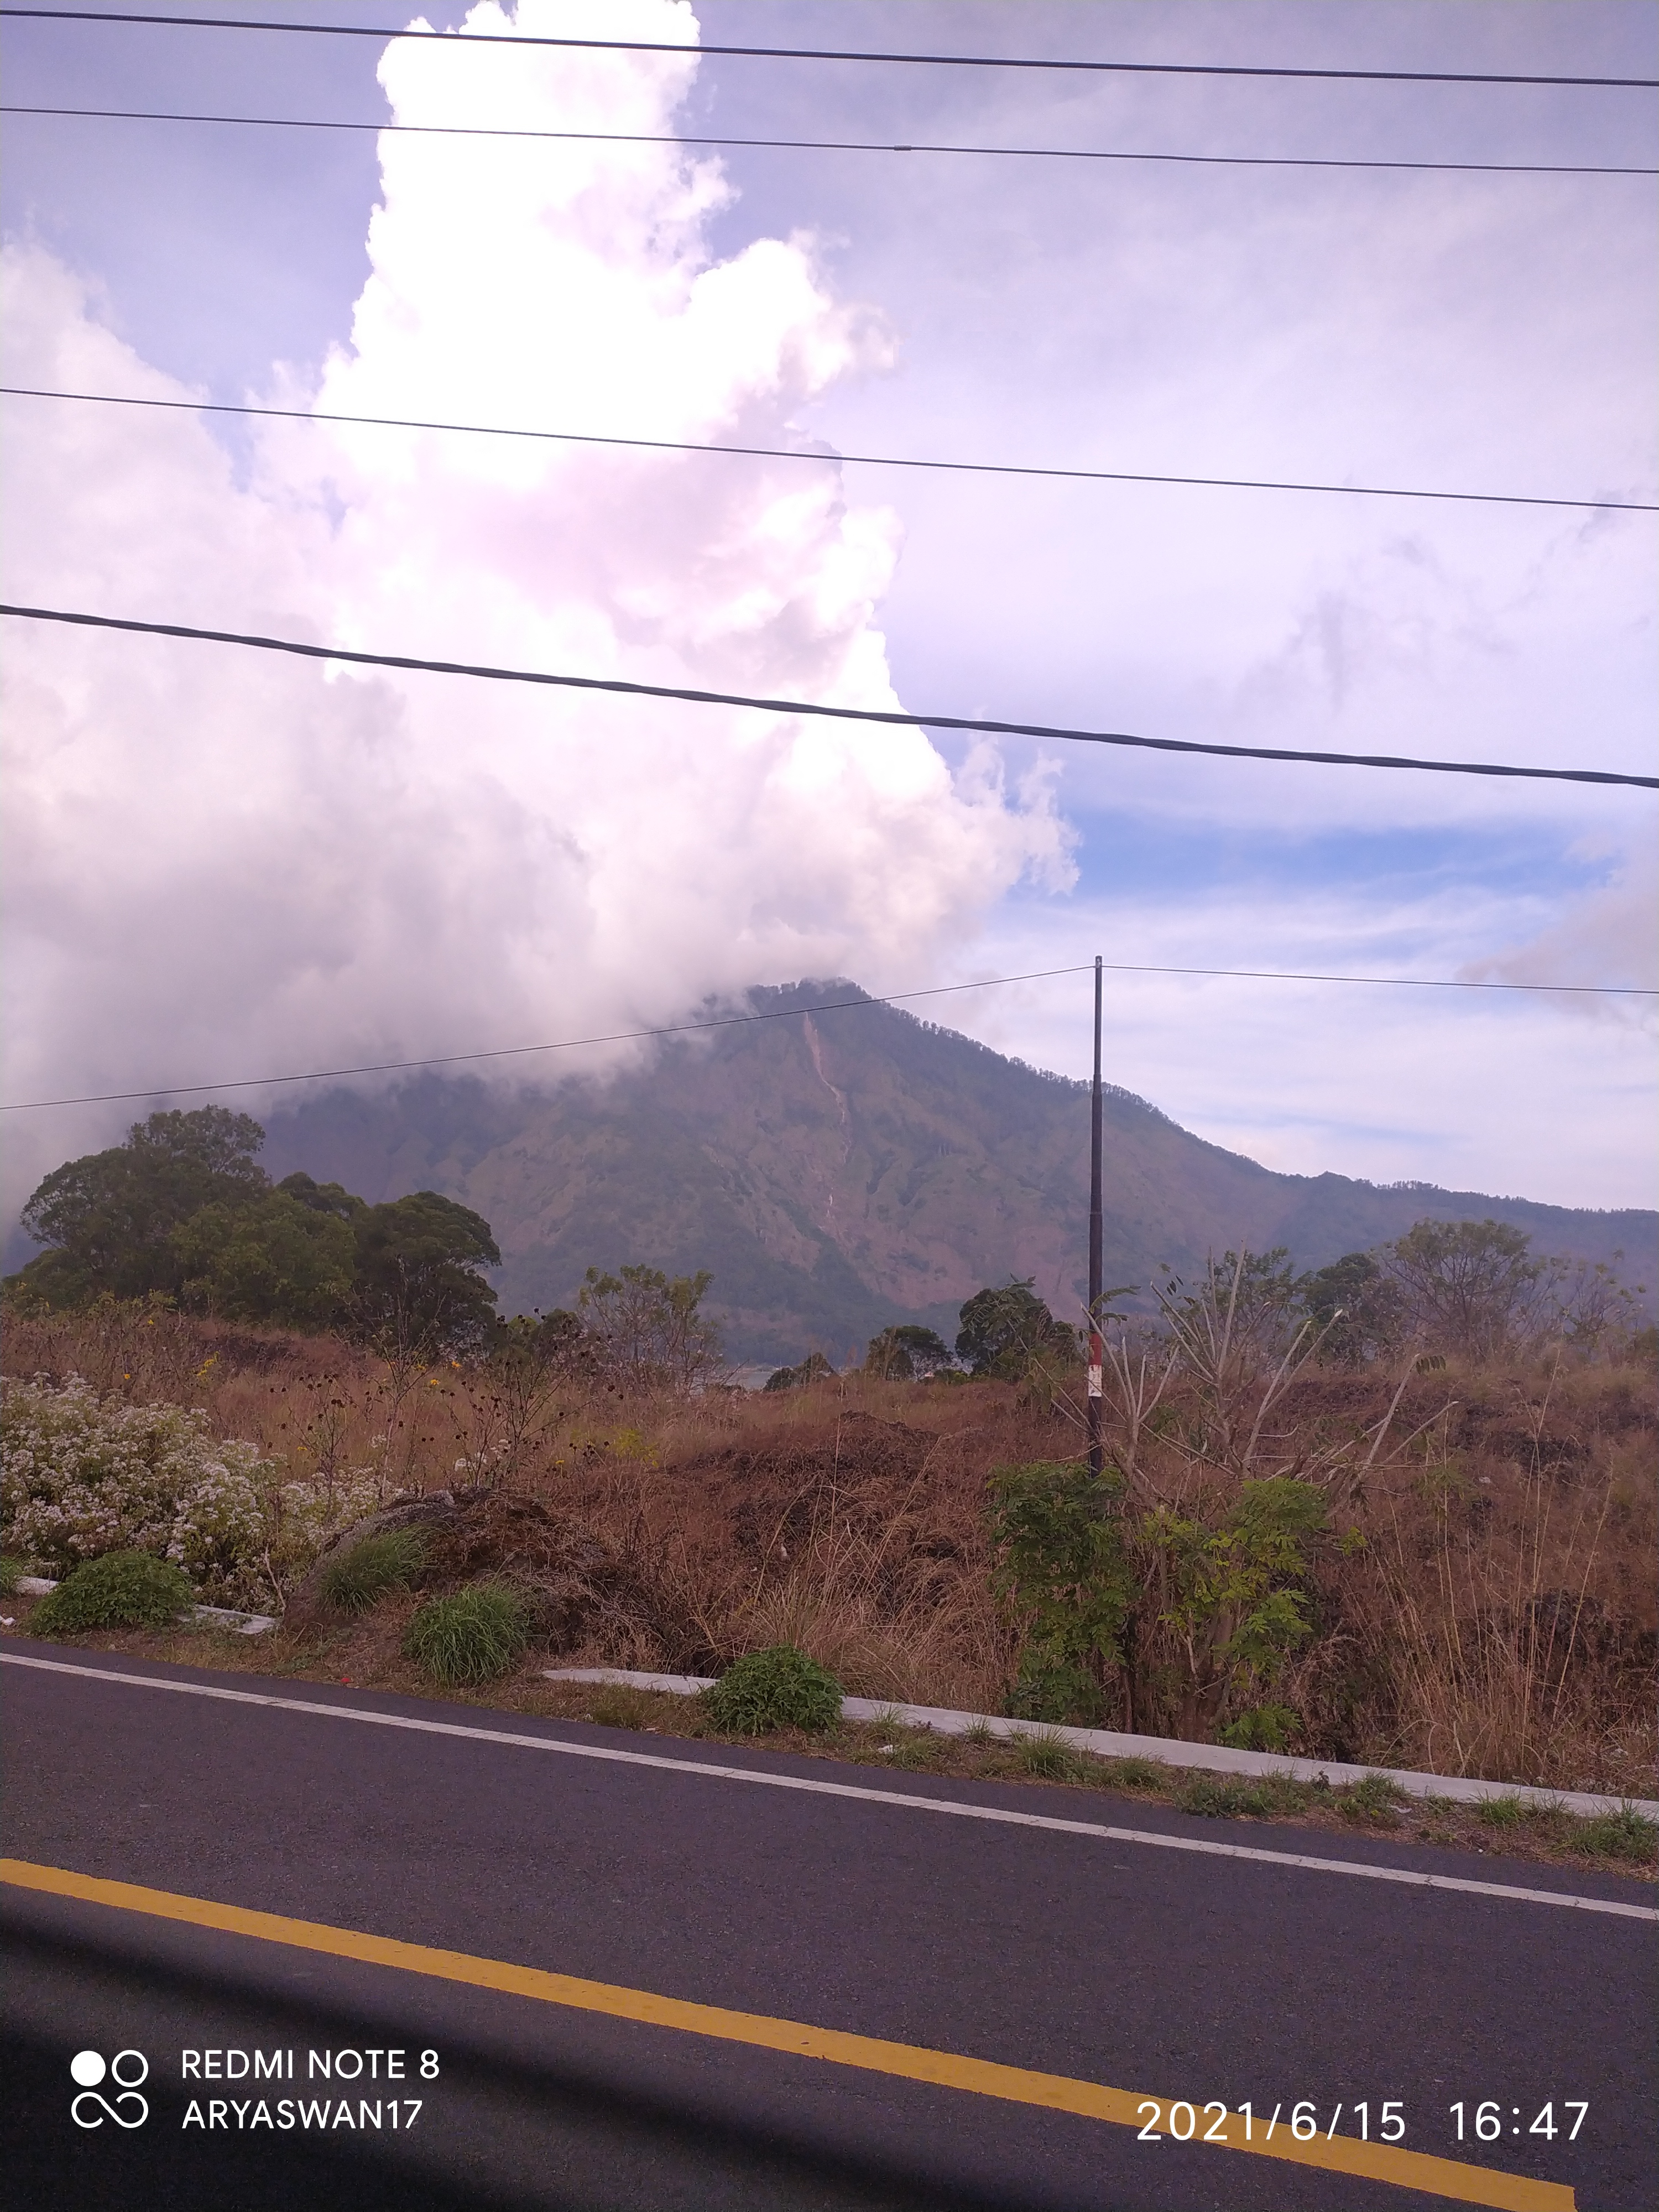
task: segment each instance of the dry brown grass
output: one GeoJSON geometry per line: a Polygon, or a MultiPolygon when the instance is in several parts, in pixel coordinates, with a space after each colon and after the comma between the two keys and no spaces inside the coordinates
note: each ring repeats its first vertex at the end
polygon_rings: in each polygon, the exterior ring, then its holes
{"type": "MultiPolygon", "coordinates": [[[[985,1483],[999,1465],[1073,1455],[1082,1438],[1064,1390],[1046,1407],[1006,1384],[895,1384],[852,1376],[793,1393],[637,1400],[572,1383],[526,1409],[507,1403],[489,1376],[447,1364],[404,1376],[337,1340],[276,1336],[170,1315],[121,1312],[9,1322],[6,1371],[84,1376],[100,1389],[204,1406],[219,1432],[250,1437],[298,1473],[375,1467],[388,1490],[451,1487],[485,1468],[603,1538],[622,1553],[647,1601],[568,1661],[709,1673],[742,1650],[782,1640],[801,1645],[858,1695],[997,1711],[1018,1665],[1018,1632],[992,1598],[985,1483]]],[[[1655,1717],[1656,1414],[1652,1375],[1629,1366],[1457,1367],[1401,1376],[1306,1368],[1274,1401],[1253,1472],[1297,1472],[1327,1485],[1338,1526],[1364,1537],[1361,1549],[1328,1554],[1317,1571],[1316,1631],[1277,1693],[1304,1716],[1302,1747],[1325,1757],[1648,1796],[1659,1793],[1655,1717]]],[[[1133,1467],[1133,1505],[1212,1506],[1240,1477],[1217,1449],[1202,1388],[1176,1374],[1129,1444],[1133,1407],[1115,1404],[1108,1441],[1133,1467]]],[[[1171,1734],[1174,1694],[1139,1724],[1171,1734]]]]}

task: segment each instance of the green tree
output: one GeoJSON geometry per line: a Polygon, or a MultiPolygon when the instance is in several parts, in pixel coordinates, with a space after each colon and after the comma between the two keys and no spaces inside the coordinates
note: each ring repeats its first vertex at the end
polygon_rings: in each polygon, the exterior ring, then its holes
{"type": "Polygon", "coordinates": [[[173,1233],[204,1206],[235,1210],[256,1202],[270,1187],[254,1157],[264,1144],[264,1130],[252,1117],[213,1106],[187,1111],[161,1110],[131,1127],[123,1146],[69,1162],[46,1177],[22,1208],[22,1225],[46,1248],[10,1284],[54,1305],[78,1305],[106,1295],[124,1298],[179,1292],[186,1268],[173,1233]]]}
{"type": "Polygon", "coordinates": [[[1355,1251],[1298,1279],[1295,1286],[1301,1306],[1317,1330],[1319,1356],[1353,1368],[1390,1350],[1400,1334],[1403,1317],[1400,1293],[1372,1254],[1355,1251]]]}
{"type": "Polygon", "coordinates": [[[960,1328],[955,1351],[975,1376],[1023,1382],[1034,1368],[1074,1365],[1079,1353],[1077,1331],[1055,1319],[1046,1303],[1035,1294],[1033,1277],[978,1291],[959,1309],[960,1328]]]}
{"type": "Polygon", "coordinates": [[[169,1241],[183,1270],[183,1302],[227,1318],[295,1328],[321,1330],[337,1325],[347,1316],[354,1285],[356,1251],[352,1226],[335,1211],[308,1206],[283,1188],[244,1206],[210,1205],[200,1208],[173,1231],[169,1241]]]}
{"type": "Polygon", "coordinates": [[[864,1365],[866,1372],[887,1380],[923,1379],[951,1362],[951,1352],[935,1331],[918,1324],[901,1324],[886,1328],[870,1340],[864,1365]]]}
{"type": "Polygon", "coordinates": [[[424,1190],[380,1206],[365,1206],[353,1223],[356,1266],[351,1310],[357,1328],[389,1354],[404,1358],[425,1359],[441,1348],[471,1348],[487,1340],[497,1297],[481,1271],[500,1264],[501,1255],[488,1223],[476,1212],[434,1192],[424,1190]]]}

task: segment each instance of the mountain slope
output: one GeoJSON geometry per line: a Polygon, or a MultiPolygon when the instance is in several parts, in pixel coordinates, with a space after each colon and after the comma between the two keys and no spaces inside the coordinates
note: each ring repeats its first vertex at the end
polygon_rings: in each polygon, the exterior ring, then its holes
{"type": "MultiPolygon", "coordinates": [[[[860,997],[852,986],[812,984],[750,994],[757,1007],[783,1018],[666,1043],[650,1069],[616,1079],[507,1093],[475,1080],[422,1076],[378,1096],[335,1090],[269,1120],[265,1164],[276,1177],[300,1166],[377,1200],[427,1186],[461,1200],[490,1219],[503,1253],[502,1310],[569,1304],[586,1267],[642,1260],[675,1273],[709,1267],[736,1357],[792,1359],[818,1346],[836,1359],[890,1321],[917,1318],[953,1335],[958,1304],[981,1285],[1030,1275],[1059,1314],[1076,1318],[1086,1291],[1088,1088],[1008,1060],[969,1040],[872,1002],[825,1013],[787,1012],[829,997],[860,997]]],[[[1400,1234],[1417,1219],[1494,1217],[1528,1231],[1539,1249],[1610,1261],[1622,1249],[1624,1279],[1651,1285],[1659,1273],[1659,1213],[1592,1212],[1416,1185],[1382,1188],[1338,1176],[1282,1176],[1197,1138],[1132,1094],[1113,1089],[1105,1097],[1106,1282],[1144,1285],[1162,1263],[1188,1270],[1223,1247],[1288,1245],[1298,1266],[1315,1266],[1400,1234]]]]}

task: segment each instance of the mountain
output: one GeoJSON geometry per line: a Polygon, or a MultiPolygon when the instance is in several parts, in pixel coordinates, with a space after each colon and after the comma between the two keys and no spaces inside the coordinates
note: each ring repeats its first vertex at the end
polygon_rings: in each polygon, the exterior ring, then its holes
{"type": "MultiPolygon", "coordinates": [[[[839,1362],[883,1325],[915,1319],[954,1336],[959,1304],[981,1285],[1028,1275],[1061,1316],[1077,1318],[1086,1294],[1088,1086],[1040,1071],[871,1000],[851,985],[811,983],[750,994],[755,1009],[777,1018],[665,1042],[649,1067],[611,1080],[512,1091],[427,1073],[375,1095],[335,1088],[269,1119],[264,1164],[275,1178],[300,1167],[377,1201],[428,1187],[462,1200],[490,1220],[505,1259],[499,1283],[503,1312],[571,1304],[586,1267],[641,1261],[676,1273],[709,1268],[734,1358],[794,1361],[816,1346],[839,1362]],[[829,997],[860,1002],[836,1012],[793,1012],[829,997]]],[[[1297,1266],[1311,1267],[1400,1235],[1419,1218],[1496,1218],[1528,1231],[1539,1250],[1618,1264],[1626,1281],[1659,1281],[1659,1215],[1649,1211],[1589,1212],[1412,1184],[1382,1187],[1342,1176],[1280,1175],[1191,1134],[1143,1100],[1115,1087],[1105,1095],[1105,1281],[1144,1285],[1162,1264],[1190,1270],[1212,1249],[1286,1245],[1297,1266]]]]}

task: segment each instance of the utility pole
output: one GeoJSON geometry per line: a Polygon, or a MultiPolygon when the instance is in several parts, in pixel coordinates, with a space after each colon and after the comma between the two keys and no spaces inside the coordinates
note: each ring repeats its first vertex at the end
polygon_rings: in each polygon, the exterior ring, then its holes
{"type": "Polygon", "coordinates": [[[1095,961],[1093,1079],[1091,1103],[1091,1185],[1089,1236],[1089,1331],[1087,1384],[1089,1463],[1091,1476],[1097,1480],[1103,1474],[1103,1353],[1100,1308],[1103,1294],[1102,1032],[1103,960],[1099,955],[1095,961]]]}

